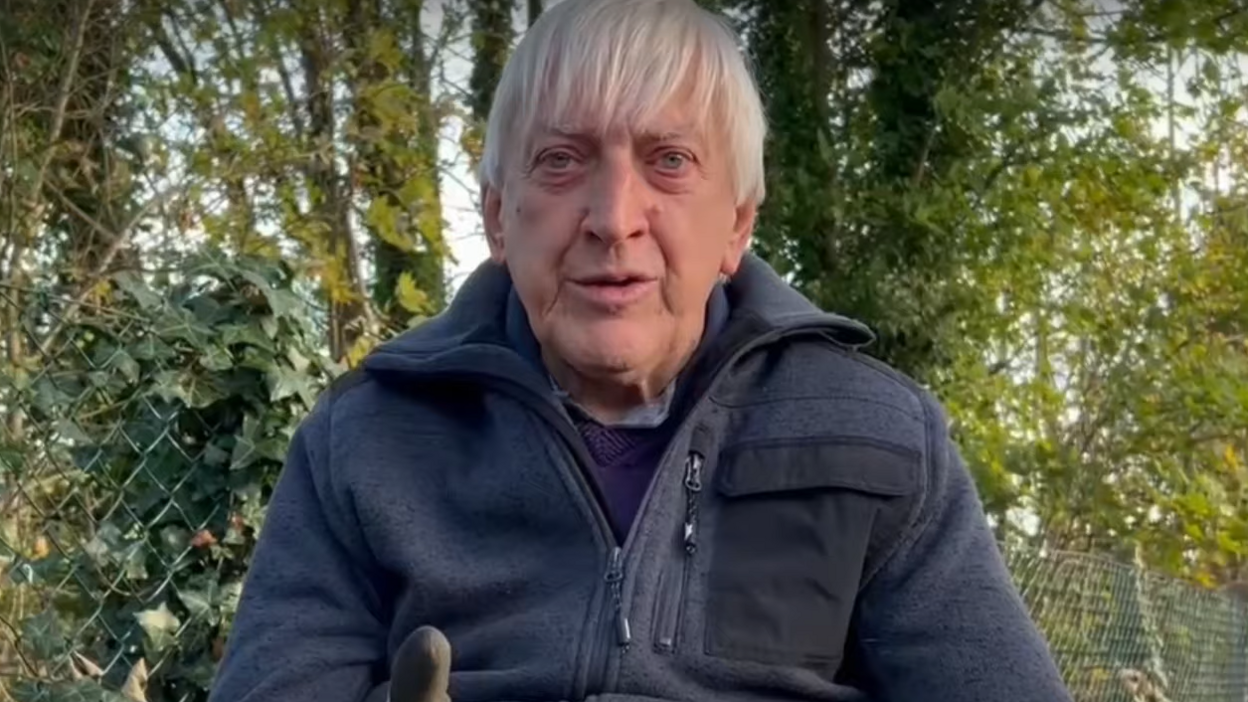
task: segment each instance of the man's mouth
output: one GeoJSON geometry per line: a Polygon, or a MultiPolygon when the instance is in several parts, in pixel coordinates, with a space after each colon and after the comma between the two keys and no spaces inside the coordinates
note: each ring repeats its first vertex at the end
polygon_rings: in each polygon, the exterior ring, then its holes
{"type": "Polygon", "coordinates": [[[657,279],[643,275],[622,273],[586,276],[572,280],[574,288],[580,290],[582,295],[594,303],[612,307],[618,307],[636,301],[646,294],[655,283],[657,279]]]}
{"type": "Polygon", "coordinates": [[[596,286],[625,287],[631,285],[649,282],[654,279],[640,275],[630,274],[620,274],[616,275],[605,275],[591,276],[575,280],[579,285],[596,286]]]}

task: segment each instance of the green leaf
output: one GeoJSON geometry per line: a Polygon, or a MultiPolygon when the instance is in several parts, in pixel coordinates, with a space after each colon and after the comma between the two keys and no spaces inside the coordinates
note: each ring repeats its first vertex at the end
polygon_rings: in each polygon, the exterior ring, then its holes
{"type": "Polygon", "coordinates": [[[194,409],[204,408],[225,398],[226,394],[212,377],[202,375],[190,370],[182,371],[170,371],[158,372],[154,378],[155,385],[154,392],[166,401],[179,400],[188,407],[194,409]]]}
{"type": "Polygon", "coordinates": [[[388,197],[375,197],[371,202],[364,218],[365,222],[376,234],[383,241],[393,246],[400,251],[407,252],[413,251],[416,243],[401,228],[400,223],[403,219],[403,212],[400,208],[393,206],[388,197]]]}
{"type": "Polygon", "coordinates": [[[400,274],[396,285],[395,296],[402,308],[415,315],[427,315],[431,310],[429,295],[417,286],[415,279],[411,272],[405,271],[400,274]]]}
{"type": "Polygon", "coordinates": [[[134,358],[149,361],[157,361],[167,359],[175,354],[174,350],[167,343],[153,335],[149,334],[140,339],[129,347],[130,353],[134,358]]]}
{"type": "Polygon", "coordinates": [[[65,652],[68,645],[63,628],[55,613],[50,610],[46,610],[23,621],[21,629],[23,643],[30,648],[37,657],[43,660],[51,660],[65,652]]]}
{"type": "Polygon", "coordinates": [[[132,581],[139,582],[146,580],[149,576],[147,566],[147,556],[148,550],[146,544],[141,541],[135,541],[128,545],[121,555],[122,571],[126,578],[132,581]]]}
{"type": "Polygon", "coordinates": [[[267,315],[260,318],[259,322],[262,330],[269,339],[276,339],[279,333],[279,323],[276,317],[267,315]]]}
{"type": "Polygon", "coordinates": [[[308,375],[284,366],[276,365],[267,373],[270,390],[269,398],[271,402],[277,402],[293,396],[298,395],[306,401],[313,396],[309,383],[308,375]]]}
{"type": "Polygon", "coordinates": [[[212,618],[214,612],[213,607],[213,593],[207,590],[187,588],[180,588],[177,593],[180,600],[186,608],[191,618],[212,618]]]}
{"type": "Polygon", "coordinates": [[[56,432],[62,439],[85,445],[89,445],[93,443],[91,437],[82,430],[78,423],[68,418],[62,418],[55,421],[56,432]]]}
{"type": "Polygon", "coordinates": [[[192,311],[184,308],[176,308],[163,315],[157,323],[156,329],[161,338],[170,341],[180,340],[190,343],[193,349],[201,350],[214,340],[215,331],[196,317],[192,311]]]}
{"type": "Polygon", "coordinates": [[[112,275],[112,279],[123,292],[145,310],[151,310],[159,306],[162,301],[159,295],[150,288],[145,281],[139,278],[137,274],[131,271],[123,271],[112,275]]]}
{"type": "Polygon", "coordinates": [[[244,324],[230,325],[221,330],[221,336],[222,344],[228,347],[240,344],[253,346],[273,353],[274,347],[272,340],[273,335],[269,335],[263,327],[262,323],[258,321],[250,321],[244,324]]]}
{"type": "Polygon", "coordinates": [[[127,382],[132,384],[138,381],[141,369],[137,361],[128,353],[119,349],[114,354],[109,363],[109,368],[120,373],[127,382]]]}
{"type": "Polygon", "coordinates": [[[166,553],[178,554],[179,556],[187,547],[190,540],[190,532],[185,528],[178,525],[169,525],[160,531],[160,541],[164,548],[166,553]]]}
{"type": "Polygon", "coordinates": [[[233,367],[234,363],[233,359],[230,353],[223,348],[217,345],[212,345],[207,347],[198,359],[198,363],[204,368],[209,371],[223,371],[228,370],[233,367]]]}

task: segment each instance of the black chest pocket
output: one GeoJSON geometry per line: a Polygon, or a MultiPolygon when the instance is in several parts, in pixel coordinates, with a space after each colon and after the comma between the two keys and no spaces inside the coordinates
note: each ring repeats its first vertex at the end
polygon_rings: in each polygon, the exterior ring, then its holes
{"type": "Polygon", "coordinates": [[[708,655],[772,664],[805,666],[831,674],[841,660],[866,555],[877,519],[900,499],[915,493],[921,457],[916,450],[848,436],[753,444],[726,448],[717,474],[712,556],[707,575],[705,647],[708,655]]]}

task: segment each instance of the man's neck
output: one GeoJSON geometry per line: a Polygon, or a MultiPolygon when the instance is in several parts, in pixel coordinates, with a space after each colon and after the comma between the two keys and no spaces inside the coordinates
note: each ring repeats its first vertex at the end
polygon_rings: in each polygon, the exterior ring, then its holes
{"type": "Polygon", "coordinates": [[[670,397],[677,376],[693,355],[698,345],[700,334],[685,344],[685,348],[669,355],[657,367],[625,374],[599,375],[583,373],[545,352],[542,353],[543,362],[557,386],[576,404],[602,424],[618,424],[641,408],[661,403],[670,397]]]}

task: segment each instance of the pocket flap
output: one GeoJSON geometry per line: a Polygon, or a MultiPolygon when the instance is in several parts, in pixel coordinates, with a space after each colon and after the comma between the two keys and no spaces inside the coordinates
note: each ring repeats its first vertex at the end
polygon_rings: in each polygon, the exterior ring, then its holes
{"type": "Polygon", "coordinates": [[[830,437],[826,438],[751,443],[726,448],[720,467],[717,486],[719,492],[730,497],[779,492],[821,489],[844,489],[884,496],[905,496],[916,491],[920,453],[908,448],[854,437],[830,437]]]}

